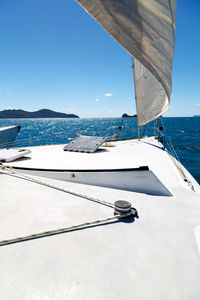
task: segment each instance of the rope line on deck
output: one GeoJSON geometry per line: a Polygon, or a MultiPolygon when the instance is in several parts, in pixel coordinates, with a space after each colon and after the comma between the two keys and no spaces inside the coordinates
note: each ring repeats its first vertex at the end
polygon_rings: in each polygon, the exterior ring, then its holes
{"type": "Polygon", "coordinates": [[[69,226],[69,227],[60,228],[52,230],[40,232],[41,233],[36,233],[20,237],[3,240],[0,241],[0,246],[5,246],[5,245],[17,243],[40,238],[49,236],[63,233],[78,229],[83,229],[88,227],[92,225],[98,225],[96,224],[106,223],[113,220],[123,218],[125,218],[130,215],[129,214],[119,215],[121,214],[117,215],[103,219],[91,221],[92,222],[86,222],[81,224],[69,226]]]}
{"type": "MultiPolygon", "coordinates": [[[[72,231],[75,230],[87,228],[90,226],[92,226],[100,224],[105,224],[109,222],[117,219],[119,221],[124,218],[132,216],[133,217],[138,217],[137,212],[133,207],[130,214],[130,212],[126,213],[121,213],[114,210],[114,216],[83,223],[82,224],[74,225],[67,227],[50,230],[32,234],[15,238],[0,240],[0,246],[4,246],[7,245],[26,241],[40,238],[72,231]]],[[[11,167],[6,165],[0,164],[0,169],[3,174],[11,175],[12,176],[22,179],[26,179],[32,182],[46,186],[72,195],[76,196],[105,205],[112,208],[116,208],[114,204],[110,202],[91,197],[67,190],[61,187],[47,183],[29,176],[22,174],[21,173],[16,171],[11,167]]]]}
{"type": "Polygon", "coordinates": [[[1,164],[0,167],[1,171],[6,174],[12,175],[21,179],[26,179],[35,183],[43,185],[66,193],[70,194],[74,196],[80,197],[85,199],[91,201],[104,205],[108,206],[109,207],[114,208],[114,204],[113,203],[89,196],[85,195],[69,190],[65,189],[65,188],[54,185],[38,179],[36,179],[32,177],[21,173],[15,170],[10,166],[5,165],[1,164]]]}

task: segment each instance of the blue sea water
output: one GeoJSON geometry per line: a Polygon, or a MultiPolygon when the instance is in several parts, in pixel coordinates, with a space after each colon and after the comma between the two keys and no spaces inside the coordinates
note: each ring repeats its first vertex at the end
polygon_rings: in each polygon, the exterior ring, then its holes
{"type": "MultiPolygon", "coordinates": [[[[98,118],[93,119],[88,119],[0,119],[0,126],[4,126],[17,124],[21,125],[21,129],[16,139],[15,146],[19,147],[24,146],[41,145],[52,144],[67,143],[74,139],[77,133],[81,133],[90,132],[90,135],[111,136],[115,133],[119,135],[119,138],[129,138],[137,136],[137,128],[136,119],[132,118],[121,119],[121,118],[98,118]],[[122,125],[123,129],[119,133],[118,126],[122,125]]],[[[189,171],[200,184],[200,118],[196,117],[185,117],[181,118],[161,118],[168,135],[171,139],[172,143],[181,162],[189,171]]],[[[144,135],[153,135],[153,123],[144,128],[144,135]]]]}

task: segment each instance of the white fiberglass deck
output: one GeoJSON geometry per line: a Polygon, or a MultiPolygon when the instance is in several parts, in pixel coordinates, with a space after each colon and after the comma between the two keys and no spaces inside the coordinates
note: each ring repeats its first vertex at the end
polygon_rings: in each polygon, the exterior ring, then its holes
{"type": "MultiPolygon", "coordinates": [[[[139,141],[137,139],[133,140],[120,141],[108,143],[112,147],[102,147],[94,153],[83,153],[63,151],[64,145],[41,146],[26,148],[31,150],[31,154],[26,158],[6,164],[15,168],[19,168],[24,172],[30,169],[36,170],[35,175],[43,176],[83,183],[87,183],[91,180],[91,176],[95,178],[93,175],[87,174],[87,181],[84,181],[86,177],[79,179],[75,171],[84,171],[117,170],[127,170],[136,169],[143,167],[147,167],[151,173],[147,179],[148,180],[140,183],[140,179],[144,177],[141,172],[132,180],[129,173],[125,174],[127,177],[123,179],[131,181],[144,187],[144,192],[146,192],[145,187],[148,186],[155,186],[158,181],[164,186],[158,185],[158,195],[162,193],[166,196],[165,189],[171,193],[172,188],[181,186],[186,189],[190,189],[187,182],[185,182],[183,177],[176,166],[175,162],[167,151],[163,151],[162,146],[154,137],[149,138],[144,138],[139,141]],[[67,171],[71,172],[67,178],[63,176],[63,171],[67,171]],[[61,171],[60,178],[57,171],[61,171]],[[56,175],[52,172],[56,171],[56,175]],[[49,175],[49,171],[52,173],[49,175]]],[[[187,171],[184,170],[185,174],[189,180],[192,180],[195,191],[199,191],[199,186],[187,171]]],[[[105,183],[110,180],[105,177],[105,183]]],[[[100,181],[100,177],[96,177],[98,182],[100,181]]],[[[114,183],[109,186],[114,187],[114,183]]],[[[103,187],[107,184],[102,183],[103,187]]],[[[138,191],[135,187],[132,189],[138,191]]],[[[121,175],[120,181],[123,177],[121,175]]],[[[98,176],[97,172],[95,176],[98,176]]]]}
{"type": "MultiPolygon", "coordinates": [[[[116,200],[123,199],[128,201],[137,209],[139,218],[132,222],[114,222],[56,235],[0,247],[0,267],[1,271],[0,290],[0,299],[7,300],[30,299],[66,299],[75,300],[104,299],[114,300],[131,299],[142,300],[151,299],[158,300],[162,299],[177,300],[199,299],[200,289],[200,251],[200,229],[200,194],[179,187],[172,190],[176,197],[164,197],[144,195],[136,193],[97,187],[41,178],[44,181],[86,195],[114,203],[116,200]]],[[[1,180],[0,199],[0,240],[18,237],[43,231],[64,227],[113,216],[113,209],[109,207],[77,197],[22,179],[0,173],[1,180]]]]}

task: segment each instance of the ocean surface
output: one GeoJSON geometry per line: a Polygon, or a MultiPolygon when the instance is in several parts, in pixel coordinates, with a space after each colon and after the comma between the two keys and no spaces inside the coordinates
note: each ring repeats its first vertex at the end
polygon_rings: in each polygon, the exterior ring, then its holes
{"type": "MultiPolygon", "coordinates": [[[[18,124],[21,125],[21,129],[18,135],[14,146],[21,147],[36,145],[56,144],[63,143],[68,143],[73,140],[77,133],[84,134],[104,136],[112,137],[114,134],[118,134],[119,138],[129,138],[137,136],[137,128],[136,119],[132,118],[120,119],[122,118],[91,118],[89,119],[0,119],[0,126],[5,126],[18,124]],[[120,132],[117,126],[122,126],[122,130],[120,132]]],[[[178,156],[182,164],[186,167],[196,180],[200,183],[200,117],[184,117],[180,118],[162,118],[162,122],[166,131],[162,131],[166,135],[166,146],[169,150],[169,141],[171,141],[178,156]]],[[[144,135],[152,135],[154,131],[154,124],[150,123],[144,128],[144,135]]]]}

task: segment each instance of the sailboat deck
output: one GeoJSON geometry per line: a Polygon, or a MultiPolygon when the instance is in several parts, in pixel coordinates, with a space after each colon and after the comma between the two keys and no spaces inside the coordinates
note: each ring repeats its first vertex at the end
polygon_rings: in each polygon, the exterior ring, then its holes
{"type": "MultiPolygon", "coordinates": [[[[138,139],[119,141],[109,143],[109,147],[101,147],[94,153],[83,153],[64,151],[63,150],[64,145],[39,146],[27,148],[31,150],[31,154],[29,154],[27,158],[23,158],[6,164],[15,168],[25,169],[60,171],[79,171],[124,170],[140,170],[139,168],[147,167],[163,184],[168,190],[177,186],[181,186],[187,189],[189,188],[187,182],[185,182],[178,169],[175,165],[171,157],[169,156],[167,151],[163,151],[163,146],[153,137],[148,138],[144,138],[139,141],[138,139]]],[[[194,182],[198,190],[199,188],[198,184],[194,182]]],[[[185,170],[189,177],[192,176],[185,170]]]]}
{"type": "MultiPolygon", "coordinates": [[[[33,147],[26,147],[27,149],[31,149],[31,153],[28,157],[31,159],[22,159],[18,161],[10,163],[15,167],[20,166],[20,167],[39,168],[43,169],[78,170],[85,170],[89,169],[93,170],[98,169],[110,169],[123,168],[138,168],[147,164],[149,155],[148,152],[150,147],[148,145],[145,141],[131,140],[132,141],[121,141],[108,143],[108,147],[101,146],[96,152],[92,153],[64,151],[64,145],[37,146],[33,147]],[[49,162],[51,159],[51,165],[49,162]]],[[[152,150],[152,155],[154,152],[152,150]]]]}
{"type": "MultiPolygon", "coordinates": [[[[0,292],[0,299],[117,299],[133,299],[133,290],[135,299],[161,299],[164,294],[166,299],[197,299],[200,292],[200,264],[198,248],[198,235],[194,237],[200,223],[200,207],[199,194],[194,193],[191,199],[191,191],[176,190],[177,198],[153,196],[123,191],[45,179],[46,182],[86,195],[114,203],[116,200],[123,199],[128,201],[137,209],[139,218],[134,221],[118,222],[114,221],[75,230],[65,233],[0,247],[0,267],[1,271],[0,292]]],[[[0,240],[19,237],[48,230],[60,228],[106,218],[113,216],[113,209],[109,207],[38,184],[22,179],[0,173],[2,187],[0,191],[0,224],[2,229],[0,233],[0,240]]]]}

